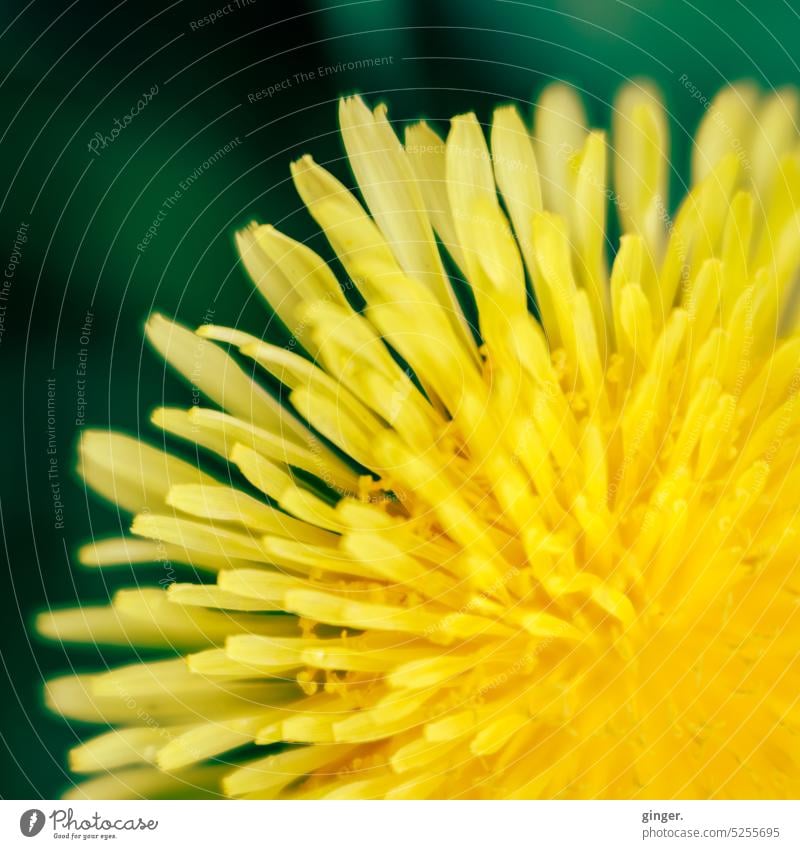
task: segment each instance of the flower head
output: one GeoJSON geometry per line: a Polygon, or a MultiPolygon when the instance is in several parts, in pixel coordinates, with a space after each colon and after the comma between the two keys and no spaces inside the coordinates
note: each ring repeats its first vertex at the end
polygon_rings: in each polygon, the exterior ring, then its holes
{"type": "Polygon", "coordinates": [[[747,84],[728,88],[711,104],[694,143],[691,186],[672,218],[667,197],[670,167],[667,117],[657,94],[647,83],[631,83],[615,101],[612,139],[588,128],[577,93],[558,83],[541,95],[532,132],[513,106],[496,109],[487,141],[475,114],[454,117],[445,142],[425,122],[408,127],[401,144],[382,106],[371,112],[359,97],[340,102],[342,139],[363,200],[308,156],[291,166],[295,187],[344,268],[339,275],[307,246],[264,224],[237,234],[242,263],[295,340],[283,348],[239,329],[205,325],[193,332],[156,314],[146,324],[150,342],[210,403],[154,411],[154,425],[215,462],[200,466],[118,433],[86,432],[80,444],[80,470],[89,486],[134,516],[129,537],[99,540],[81,550],[81,562],[96,566],[154,562],[187,564],[190,581],[118,591],[110,605],[42,614],[38,628],[51,638],[172,651],[171,657],[49,682],[48,704],[66,717],[114,726],[70,753],[74,772],[95,774],[72,792],[88,796],[218,794],[258,798],[579,797],[796,797],[798,793],[798,531],[800,350],[793,287],[800,258],[800,157],[793,90],[763,96],[747,84]],[[616,213],[623,236],[612,246],[605,236],[607,209],[616,213]],[[270,392],[244,362],[263,369],[270,392]]]}

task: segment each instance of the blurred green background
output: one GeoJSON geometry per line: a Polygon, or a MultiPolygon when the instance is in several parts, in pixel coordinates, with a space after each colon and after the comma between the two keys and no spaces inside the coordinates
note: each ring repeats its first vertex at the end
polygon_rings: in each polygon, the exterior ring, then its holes
{"type": "Polygon", "coordinates": [[[148,424],[148,410],[164,401],[189,404],[190,394],[141,343],[143,320],[155,306],[193,326],[208,317],[262,334],[270,317],[235,261],[232,231],[253,218],[271,222],[329,255],[288,182],[288,161],[308,151],[348,182],[336,128],[336,97],[358,90],[373,102],[384,99],[398,122],[421,116],[440,121],[473,108],[485,122],[498,101],[516,102],[526,115],[544,83],[564,78],[581,88],[593,123],[606,126],[614,90],[630,76],[648,75],[661,84],[672,119],[675,188],[687,173],[689,142],[704,107],[679,80],[683,74],[707,98],[728,81],[751,77],[767,87],[800,82],[795,46],[800,42],[800,15],[787,3],[662,0],[553,0],[546,2],[443,0],[278,4],[262,0],[102,4],[6,1],[0,14],[2,84],[0,252],[7,284],[0,294],[0,370],[3,392],[0,518],[5,565],[2,604],[3,697],[0,701],[0,797],[53,798],[66,788],[65,753],[88,730],[47,715],[42,706],[42,679],[59,671],[96,668],[126,659],[124,653],[64,650],[28,635],[35,611],[80,600],[96,601],[135,579],[128,571],[100,574],[76,566],[70,554],[81,541],[124,527],[127,518],[87,496],[74,474],[76,440],[81,426],[112,426],[157,437],[148,424]],[[112,132],[147,91],[153,96],[126,127],[112,132]],[[146,246],[142,241],[161,209],[160,224],[146,246]],[[197,22],[225,7],[229,11],[214,22],[197,22]],[[185,189],[180,187],[199,168],[202,174],[185,189]],[[203,167],[226,144],[230,151],[203,167]]]}

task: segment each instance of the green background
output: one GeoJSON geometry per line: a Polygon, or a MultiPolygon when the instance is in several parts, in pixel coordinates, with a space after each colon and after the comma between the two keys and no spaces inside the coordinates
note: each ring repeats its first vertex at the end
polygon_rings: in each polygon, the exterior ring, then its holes
{"type": "Polygon", "coordinates": [[[570,80],[582,90],[593,123],[606,126],[614,90],[629,77],[650,75],[662,86],[672,118],[675,190],[687,174],[689,143],[703,107],[678,80],[684,73],[706,97],[728,81],[750,77],[769,87],[800,81],[795,49],[800,40],[800,16],[789,3],[713,0],[692,4],[678,0],[563,0],[546,3],[371,0],[353,3],[280,4],[257,0],[200,29],[191,24],[225,3],[36,3],[4,3],[1,15],[0,259],[5,267],[19,224],[28,223],[28,238],[9,293],[0,348],[2,573],[2,698],[0,702],[0,795],[6,798],[54,797],[66,788],[65,751],[89,730],[45,714],[40,693],[43,677],[71,669],[96,669],[127,658],[123,653],[65,650],[28,636],[36,610],[106,597],[115,588],[144,578],[125,571],[101,574],[77,567],[70,555],[81,541],[125,527],[126,517],[87,496],[74,475],[78,363],[81,348],[87,348],[86,425],[149,432],[147,411],[164,401],[189,405],[190,394],[142,344],[142,322],[154,306],[195,326],[213,308],[215,320],[263,334],[270,316],[248,286],[233,252],[232,231],[254,217],[277,225],[328,255],[288,181],[288,161],[308,151],[349,182],[336,129],[336,97],[359,90],[371,101],[385,100],[395,121],[425,116],[436,122],[473,108],[484,122],[497,102],[515,102],[527,116],[542,85],[554,78],[570,80]],[[215,151],[237,137],[242,141],[201,176],[171,208],[145,252],[136,249],[166,198],[215,151]],[[47,379],[55,378],[54,441],[65,526],[57,529],[49,473],[47,379]],[[105,134],[155,84],[159,94],[97,157],[86,147],[95,133],[105,134]],[[300,84],[293,75],[376,57],[392,57],[376,68],[335,72],[300,84]],[[287,79],[289,86],[252,104],[247,95],[287,79]],[[88,346],[80,340],[87,310],[94,314],[88,346]]]}

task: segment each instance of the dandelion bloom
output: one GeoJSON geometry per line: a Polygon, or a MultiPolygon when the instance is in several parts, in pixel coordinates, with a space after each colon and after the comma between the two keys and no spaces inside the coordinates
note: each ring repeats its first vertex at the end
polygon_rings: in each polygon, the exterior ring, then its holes
{"type": "Polygon", "coordinates": [[[79,552],[85,565],[186,564],[189,581],[118,591],[110,604],[44,613],[37,629],[54,639],[162,650],[161,658],[49,682],[47,704],[66,717],[112,727],[71,751],[71,769],[88,777],[70,792],[77,797],[216,795],[251,798],[566,798],[797,797],[800,793],[797,701],[800,684],[797,632],[800,348],[793,286],[800,260],[800,144],[795,91],[762,94],[746,83],[726,89],[710,104],[693,146],[690,188],[672,217],[667,197],[670,167],[667,117],[657,93],[647,83],[630,83],[615,100],[611,141],[588,128],[579,96],[562,83],[545,89],[530,129],[513,106],[497,108],[486,137],[474,113],[453,118],[445,141],[425,122],[408,127],[401,144],[381,106],[372,111],[357,97],[340,102],[342,140],[362,199],[307,156],[292,165],[293,184],[345,270],[337,275],[311,248],[264,224],[237,234],[242,263],[295,342],[281,347],[239,329],[205,325],[194,332],[155,314],[146,325],[151,345],[210,402],[154,411],[153,424],[191,450],[216,458],[216,474],[120,433],[84,432],[79,470],[90,487],[132,515],[131,536],[95,541],[79,552]],[[605,236],[609,209],[623,235],[612,247],[605,236]]]}

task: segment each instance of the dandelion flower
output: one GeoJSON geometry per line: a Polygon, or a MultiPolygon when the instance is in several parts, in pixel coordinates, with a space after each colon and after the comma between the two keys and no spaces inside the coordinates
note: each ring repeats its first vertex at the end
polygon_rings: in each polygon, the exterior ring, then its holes
{"type": "Polygon", "coordinates": [[[311,249],[269,226],[252,224],[237,235],[242,264],[295,341],[283,347],[238,329],[204,324],[195,332],[156,314],[146,324],[150,343],[209,403],[156,409],[152,421],[220,474],[118,433],[84,432],[79,467],[88,486],[133,516],[129,537],[97,540],[79,552],[84,565],[184,563],[189,581],[117,591],[110,605],[42,613],[37,629],[52,639],[162,651],[161,658],[49,682],[47,704],[66,718],[111,726],[69,753],[77,797],[216,795],[250,798],[795,798],[800,795],[797,493],[800,489],[800,350],[794,288],[800,257],[800,141],[794,90],[765,95],[745,83],[725,89],[710,105],[693,145],[690,188],[671,216],[668,123],[660,97],[647,82],[623,87],[615,103],[611,140],[588,128],[579,96],[562,83],[544,90],[530,129],[513,106],[497,108],[486,136],[474,113],[453,117],[445,142],[426,122],[407,127],[401,143],[381,105],[372,112],[358,96],[340,102],[341,133],[360,197],[307,155],[291,166],[295,188],[337,256],[336,271],[311,249]],[[618,220],[619,243],[606,238],[607,212],[618,220]]]}

